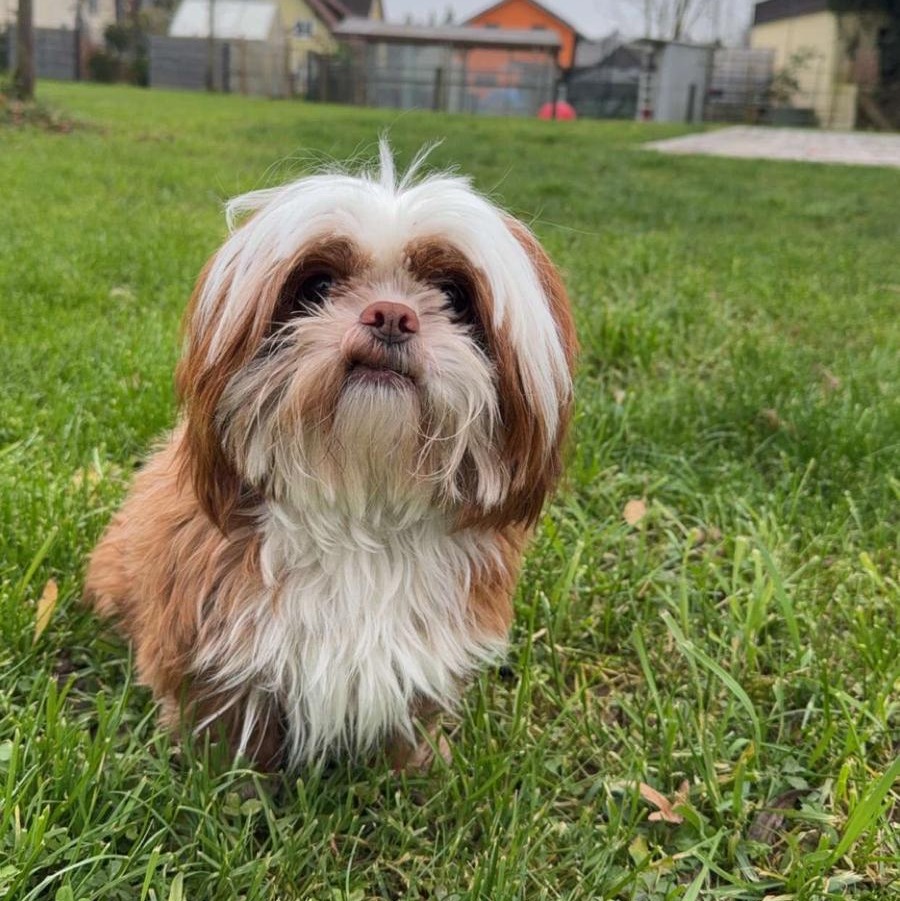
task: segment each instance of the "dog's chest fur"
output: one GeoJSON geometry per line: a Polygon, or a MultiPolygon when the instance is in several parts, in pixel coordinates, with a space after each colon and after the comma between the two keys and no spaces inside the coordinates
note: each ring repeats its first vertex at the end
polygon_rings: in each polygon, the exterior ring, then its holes
{"type": "Polygon", "coordinates": [[[483,661],[495,658],[503,650],[504,639],[478,632],[466,607],[473,581],[496,550],[470,532],[451,533],[443,519],[433,516],[409,523],[373,525],[350,516],[304,516],[300,521],[275,511],[265,521],[261,558],[264,591],[228,622],[228,627],[204,648],[197,665],[226,689],[246,692],[245,744],[254,725],[268,715],[274,698],[287,726],[287,751],[293,762],[308,761],[329,752],[366,750],[393,734],[413,738],[412,705],[431,702],[442,708],[454,705],[462,681],[483,661]]]}

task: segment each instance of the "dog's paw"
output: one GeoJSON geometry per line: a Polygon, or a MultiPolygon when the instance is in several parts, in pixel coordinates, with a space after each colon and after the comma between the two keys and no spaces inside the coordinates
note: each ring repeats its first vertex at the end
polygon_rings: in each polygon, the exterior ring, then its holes
{"type": "Polygon", "coordinates": [[[452,758],[452,753],[449,741],[440,726],[436,724],[427,729],[426,733],[421,736],[416,744],[412,745],[407,741],[399,740],[393,743],[389,749],[390,759],[395,772],[405,772],[411,775],[427,774],[438,758],[449,764],[452,758]]]}

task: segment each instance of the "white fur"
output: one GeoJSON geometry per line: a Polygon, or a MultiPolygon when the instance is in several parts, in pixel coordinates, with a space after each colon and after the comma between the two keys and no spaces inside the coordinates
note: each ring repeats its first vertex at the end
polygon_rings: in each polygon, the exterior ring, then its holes
{"type": "Polygon", "coordinates": [[[477,666],[500,655],[505,644],[499,637],[481,638],[466,620],[466,599],[471,577],[495,552],[487,537],[478,538],[471,532],[448,534],[448,524],[435,514],[410,524],[367,521],[321,509],[299,515],[277,507],[270,510],[265,521],[262,561],[267,591],[244,609],[215,641],[203,643],[204,655],[196,662],[197,673],[210,676],[225,692],[247,687],[243,746],[247,743],[254,724],[268,716],[274,701],[284,712],[288,731],[286,749],[291,765],[312,761],[328,753],[367,751],[391,736],[415,739],[410,707],[415,699],[431,701],[441,708],[453,708],[461,685],[477,666]]]}
{"type": "Polygon", "coordinates": [[[212,265],[198,308],[199,324],[214,331],[209,354],[214,359],[248,301],[274,268],[309,242],[324,236],[349,238],[387,272],[402,262],[404,248],[413,240],[437,237],[462,252],[473,264],[487,274],[493,299],[494,328],[505,330],[513,342],[523,382],[549,435],[557,431],[560,397],[568,397],[571,387],[564,350],[534,266],[522,246],[511,232],[501,211],[475,191],[467,179],[443,174],[430,175],[415,182],[419,160],[398,184],[387,146],[382,146],[380,174],[317,174],[280,187],[250,192],[228,203],[228,224],[234,228],[240,217],[253,212],[252,220],[233,231],[212,265]],[[218,302],[227,280],[231,281],[223,304],[218,302]]]}

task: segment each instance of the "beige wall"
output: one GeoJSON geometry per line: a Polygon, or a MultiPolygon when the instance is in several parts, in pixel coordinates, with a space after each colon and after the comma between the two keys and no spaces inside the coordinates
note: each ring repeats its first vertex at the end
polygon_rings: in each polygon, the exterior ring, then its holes
{"type": "Polygon", "coordinates": [[[836,14],[827,11],[757,25],[752,28],[750,47],[773,49],[775,53],[774,63],[776,72],[784,68],[794,53],[808,48],[816,54],[796,75],[801,89],[792,97],[792,105],[799,107],[814,107],[821,126],[835,128],[852,128],[855,123],[855,86],[848,84],[844,50],[839,38],[839,24],[836,14]]]}
{"type": "Polygon", "coordinates": [[[315,16],[309,6],[302,0],[279,0],[280,14],[290,49],[289,64],[291,70],[300,80],[301,90],[306,76],[306,59],[308,53],[333,53],[336,49],[337,45],[324,23],[315,16]],[[311,26],[312,32],[310,36],[299,36],[294,29],[298,22],[311,26]]]}
{"type": "MultiPolygon", "coordinates": [[[[54,29],[65,28],[74,30],[76,20],[77,0],[33,0],[34,18],[34,27],[54,29]]],[[[96,44],[103,44],[103,31],[107,25],[115,22],[115,0],[81,0],[82,14],[82,22],[91,41],[96,44]]],[[[15,23],[17,12],[18,0],[0,0],[0,26],[15,23]]]]}

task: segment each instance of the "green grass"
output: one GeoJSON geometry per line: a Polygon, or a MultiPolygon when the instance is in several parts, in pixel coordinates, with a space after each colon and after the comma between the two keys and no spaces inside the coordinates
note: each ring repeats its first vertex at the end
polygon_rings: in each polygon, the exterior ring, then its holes
{"type": "Polygon", "coordinates": [[[41,97],[85,125],[66,135],[30,128],[0,128],[0,897],[8,899],[203,899],[445,899],[888,899],[900,895],[900,649],[898,549],[900,398],[900,173],[887,170],[661,156],[638,145],[678,130],[625,123],[544,123],[398,113],[112,88],[40,85],[41,97]],[[202,747],[177,750],[155,729],[151,699],[132,679],[128,649],[78,605],[85,556],[124,493],[133,466],[174,416],[171,373],[177,355],[179,316],[200,266],[224,235],[220,202],[235,192],[279,181],[325,158],[368,157],[385,126],[405,162],[426,140],[445,138],[432,162],[456,165],[533,225],[565,272],[575,304],[583,349],[567,484],[544,518],[519,589],[509,671],[486,673],[470,690],[455,733],[453,763],[428,777],[398,779],[382,764],[303,772],[246,802],[246,773],[229,773],[202,747]],[[681,789],[680,824],[650,820],[641,781],[671,799],[681,789]],[[60,599],[45,631],[34,641],[37,598],[52,577],[60,599]],[[634,527],[622,518],[625,503],[642,497],[648,512],[634,527]]]}

